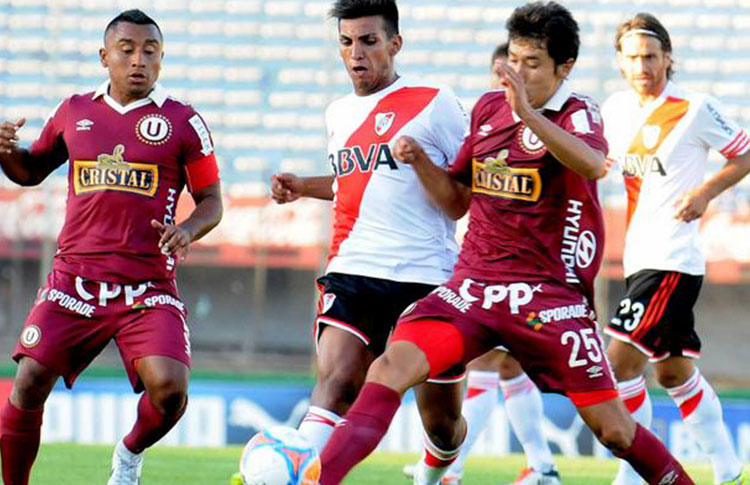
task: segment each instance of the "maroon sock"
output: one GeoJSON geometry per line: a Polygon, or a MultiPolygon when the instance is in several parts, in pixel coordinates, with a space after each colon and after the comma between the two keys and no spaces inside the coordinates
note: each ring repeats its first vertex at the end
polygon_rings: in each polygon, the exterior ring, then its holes
{"type": "Polygon", "coordinates": [[[636,433],[629,449],[615,456],[627,461],[650,485],[694,485],[694,483],[676,459],[670,453],[661,441],[649,431],[637,424],[636,433]]]}
{"type": "Polygon", "coordinates": [[[337,485],[354,466],[366,458],[377,446],[386,432],[401,402],[400,395],[395,391],[383,385],[371,382],[365,384],[355,402],[340,424],[336,426],[335,430],[321,456],[322,466],[321,485],[337,485]]]}
{"type": "Polygon", "coordinates": [[[28,485],[31,469],[39,448],[43,410],[25,410],[17,408],[9,400],[0,413],[0,452],[2,460],[2,475],[5,485],[28,485]]]}
{"type": "Polygon", "coordinates": [[[147,448],[153,445],[169,432],[179,420],[184,413],[187,406],[187,399],[182,408],[176,415],[168,416],[162,414],[154,407],[149,398],[148,394],[144,392],[138,403],[138,408],[137,419],[130,433],[124,437],[123,442],[126,448],[133,453],[140,453],[147,448]]]}

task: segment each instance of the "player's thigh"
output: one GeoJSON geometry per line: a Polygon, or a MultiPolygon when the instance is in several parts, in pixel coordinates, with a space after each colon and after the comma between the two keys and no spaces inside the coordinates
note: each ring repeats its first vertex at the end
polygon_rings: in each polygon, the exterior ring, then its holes
{"type": "Polygon", "coordinates": [[[324,381],[330,379],[344,380],[356,382],[362,382],[370,365],[374,359],[372,352],[358,337],[350,332],[337,327],[327,325],[322,328],[317,347],[317,362],[319,379],[324,381]]]}
{"type": "Polygon", "coordinates": [[[648,357],[634,346],[632,344],[612,338],[607,347],[607,355],[616,377],[617,381],[625,381],[634,379],[642,375],[645,371],[648,361],[648,357]]]}
{"type": "Polygon", "coordinates": [[[110,308],[99,306],[96,302],[78,294],[75,275],[52,270],[48,277],[45,286],[41,288],[26,320],[13,355],[14,360],[19,361],[24,357],[29,357],[53,373],[63,377],[67,387],[71,387],[77,377],[104,348],[115,333],[110,321],[110,308]]]}
{"type": "Polygon", "coordinates": [[[191,355],[190,334],[185,315],[173,305],[166,304],[149,307],[137,313],[121,314],[117,321],[118,331],[114,338],[133,389],[139,392],[145,388],[145,381],[142,376],[152,380],[151,385],[155,389],[161,380],[163,385],[173,387],[182,381],[181,373],[189,372],[191,364],[191,355]],[[146,358],[155,356],[169,358],[175,364],[149,365],[146,358]]]}

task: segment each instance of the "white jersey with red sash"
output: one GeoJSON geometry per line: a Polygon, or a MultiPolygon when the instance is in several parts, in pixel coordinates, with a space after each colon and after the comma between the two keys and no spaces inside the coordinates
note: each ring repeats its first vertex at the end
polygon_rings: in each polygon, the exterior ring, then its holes
{"type": "Polygon", "coordinates": [[[712,97],[686,92],[669,81],[664,92],[656,99],[641,108],[636,94],[630,90],[612,94],[602,107],[606,137],[610,146],[609,158],[618,163],[622,169],[628,196],[627,230],[624,254],[624,271],[626,277],[644,269],[673,271],[700,276],[705,273],[705,259],[702,253],[698,236],[698,221],[686,223],[675,218],[677,202],[682,195],[701,184],[705,177],[709,149],[717,149],[726,159],[745,154],[750,148],[750,139],[745,131],[724,115],[722,106],[712,97]]]}
{"type": "Polygon", "coordinates": [[[439,284],[449,277],[456,259],[455,224],[432,203],[411,166],[396,160],[392,154],[392,146],[400,136],[410,136],[420,143],[434,163],[446,169],[453,160],[465,135],[468,119],[457,98],[447,87],[401,77],[386,89],[367,96],[349,95],[332,103],[326,113],[329,140],[328,157],[336,177],[334,185],[334,218],[332,243],[326,272],[353,274],[396,281],[439,284]]]}

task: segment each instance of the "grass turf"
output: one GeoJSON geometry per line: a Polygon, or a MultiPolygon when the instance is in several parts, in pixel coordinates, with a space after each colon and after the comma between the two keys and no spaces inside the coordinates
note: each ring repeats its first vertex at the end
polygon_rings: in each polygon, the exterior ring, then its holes
{"type": "MultiPolygon", "coordinates": [[[[142,479],[144,485],[228,485],[231,475],[236,471],[241,448],[183,448],[157,447],[147,452],[142,479]]],[[[31,478],[32,485],[78,485],[105,484],[108,476],[112,447],[65,444],[48,444],[42,446],[31,478]]],[[[404,455],[376,453],[352,472],[344,483],[348,485],[371,485],[410,484],[401,473],[402,466],[415,460],[416,455],[404,455]]],[[[502,458],[479,457],[469,458],[464,479],[464,485],[495,485],[511,481],[525,462],[521,455],[511,455],[502,458]]],[[[556,457],[565,485],[609,485],[615,472],[617,463],[611,460],[601,460],[590,458],[568,458],[556,457]]],[[[709,465],[693,465],[688,467],[697,485],[707,485],[713,483],[709,465]]]]}

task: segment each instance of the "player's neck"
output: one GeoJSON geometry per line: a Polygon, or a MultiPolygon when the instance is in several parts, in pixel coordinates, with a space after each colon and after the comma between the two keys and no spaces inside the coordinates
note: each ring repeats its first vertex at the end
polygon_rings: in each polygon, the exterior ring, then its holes
{"type": "Polygon", "coordinates": [[[147,98],[153,90],[152,86],[144,95],[136,96],[132,96],[125,92],[119,92],[111,83],[108,89],[108,95],[113,99],[119,104],[124,107],[131,103],[147,98]]]}
{"type": "Polygon", "coordinates": [[[637,93],[639,98],[639,105],[642,107],[647,105],[657,99],[661,97],[665,90],[667,85],[666,81],[658,88],[651,92],[647,93],[637,93]]]}
{"type": "Polygon", "coordinates": [[[355,94],[358,96],[369,96],[377,93],[389,87],[395,83],[400,77],[395,71],[388,76],[387,76],[385,81],[381,84],[375,86],[371,89],[366,91],[358,92],[355,89],[355,94]]]}

